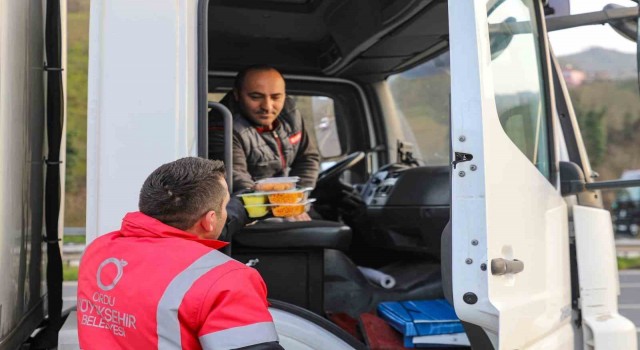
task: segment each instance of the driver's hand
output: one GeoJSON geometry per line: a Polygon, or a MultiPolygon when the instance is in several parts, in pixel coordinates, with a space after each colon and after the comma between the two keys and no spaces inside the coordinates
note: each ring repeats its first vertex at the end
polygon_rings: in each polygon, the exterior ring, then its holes
{"type": "Polygon", "coordinates": [[[289,221],[310,221],[312,220],[310,216],[306,212],[299,215],[291,217],[288,218],[289,221]]]}

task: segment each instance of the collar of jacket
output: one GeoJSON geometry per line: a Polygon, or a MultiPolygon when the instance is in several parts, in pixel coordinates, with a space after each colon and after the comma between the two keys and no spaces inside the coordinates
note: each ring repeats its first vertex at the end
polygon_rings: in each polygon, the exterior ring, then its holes
{"type": "Polygon", "coordinates": [[[156,219],[139,212],[131,212],[126,214],[123,220],[120,234],[125,237],[139,237],[162,238],[179,238],[197,242],[214,249],[221,249],[229,244],[218,240],[208,239],[200,239],[195,235],[165,224],[156,219]]]}
{"type": "Polygon", "coordinates": [[[277,129],[280,124],[278,117],[278,118],[275,119],[271,126],[272,127],[267,127],[255,125],[254,126],[258,133],[270,132],[277,129]]]}

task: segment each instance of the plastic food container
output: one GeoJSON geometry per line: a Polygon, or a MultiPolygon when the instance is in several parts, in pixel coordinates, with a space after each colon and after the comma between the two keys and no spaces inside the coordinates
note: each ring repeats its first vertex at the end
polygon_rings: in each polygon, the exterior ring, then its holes
{"type": "Polygon", "coordinates": [[[310,199],[299,203],[291,204],[265,204],[245,205],[249,218],[260,218],[265,216],[270,213],[276,217],[289,217],[296,216],[308,211],[315,199],[310,199]]]}
{"type": "Polygon", "coordinates": [[[260,218],[265,216],[270,213],[269,207],[268,205],[262,204],[257,204],[255,205],[245,205],[245,208],[249,217],[252,218],[260,218]]]}
{"type": "Polygon", "coordinates": [[[273,216],[278,217],[290,217],[299,215],[308,211],[310,208],[312,202],[310,201],[303,202],[294,204],[271,204],[271,212],[273,216]]]}
{"type": "Polygon", "coordinates": [[[260,192],[262,193],[248,193],[240,194],[237,196],[242,198],[243,204],[248,205],[262,204],[266,204],[267,202],[267,197],[266,193],[260,192]]]}
{"type": "Polygon", "coordinates": [[[295,189],[296,185],[300,178],[296,176],[294,177],[280,177],[268,178],[256,181],[255,187],[256,191],[264,191],[268,192],[273,191],[283,191],[295,189]]]}
{"type": "Polygon", "coordinates": [[[302,202],[306,201],[312,188],[303,188],[305,189],[300,189],[284,191],[280,191],[268,192],[267,196],[269,203],[274,204],[293,204],[302,202]]]}

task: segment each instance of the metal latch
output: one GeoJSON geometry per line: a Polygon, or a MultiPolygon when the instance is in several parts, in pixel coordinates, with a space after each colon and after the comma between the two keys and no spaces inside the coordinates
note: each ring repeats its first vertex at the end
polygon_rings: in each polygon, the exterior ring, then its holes
{"type": "Polygon", "coordinates": [[[257,258],[253,259],[250,259],[245,265],[249,267],[253,267],[257,265],[257,264],[261,261],[257,258]]]}
{"type": "Polygon", "coordinates": [[[473,159],[473,155],[471,154],[459,152],[455,152],[455,158],[453,162],[452,163],[454,169],[456,169],[456,166],[458,163],[465,162],[469,161],[473,159]]]}

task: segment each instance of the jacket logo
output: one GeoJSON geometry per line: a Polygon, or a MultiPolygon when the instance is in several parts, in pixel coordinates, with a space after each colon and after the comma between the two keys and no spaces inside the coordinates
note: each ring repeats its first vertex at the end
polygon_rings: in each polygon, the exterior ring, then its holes
{"type": "Polygon", "coordinates": [[[294,145],[299,143],[301,141],[302,133],[303,132],[299,131],[290,136],[289,137],[290,144],[294,145]]]}
{"type": "Polygon", "coordinates": [[[113,257],[105,260],[99,265],[97,272],[96,278],[98,287],[105,291],[112,290],[120,280],[123,274],[123,269],[128,263],[124,260],[119,260],[113,257]],[[109,264],[115,265],[117,270],[117,274],[110,284],[105,285],[103,282],[101,277],[102,269],[109,264]]]}

